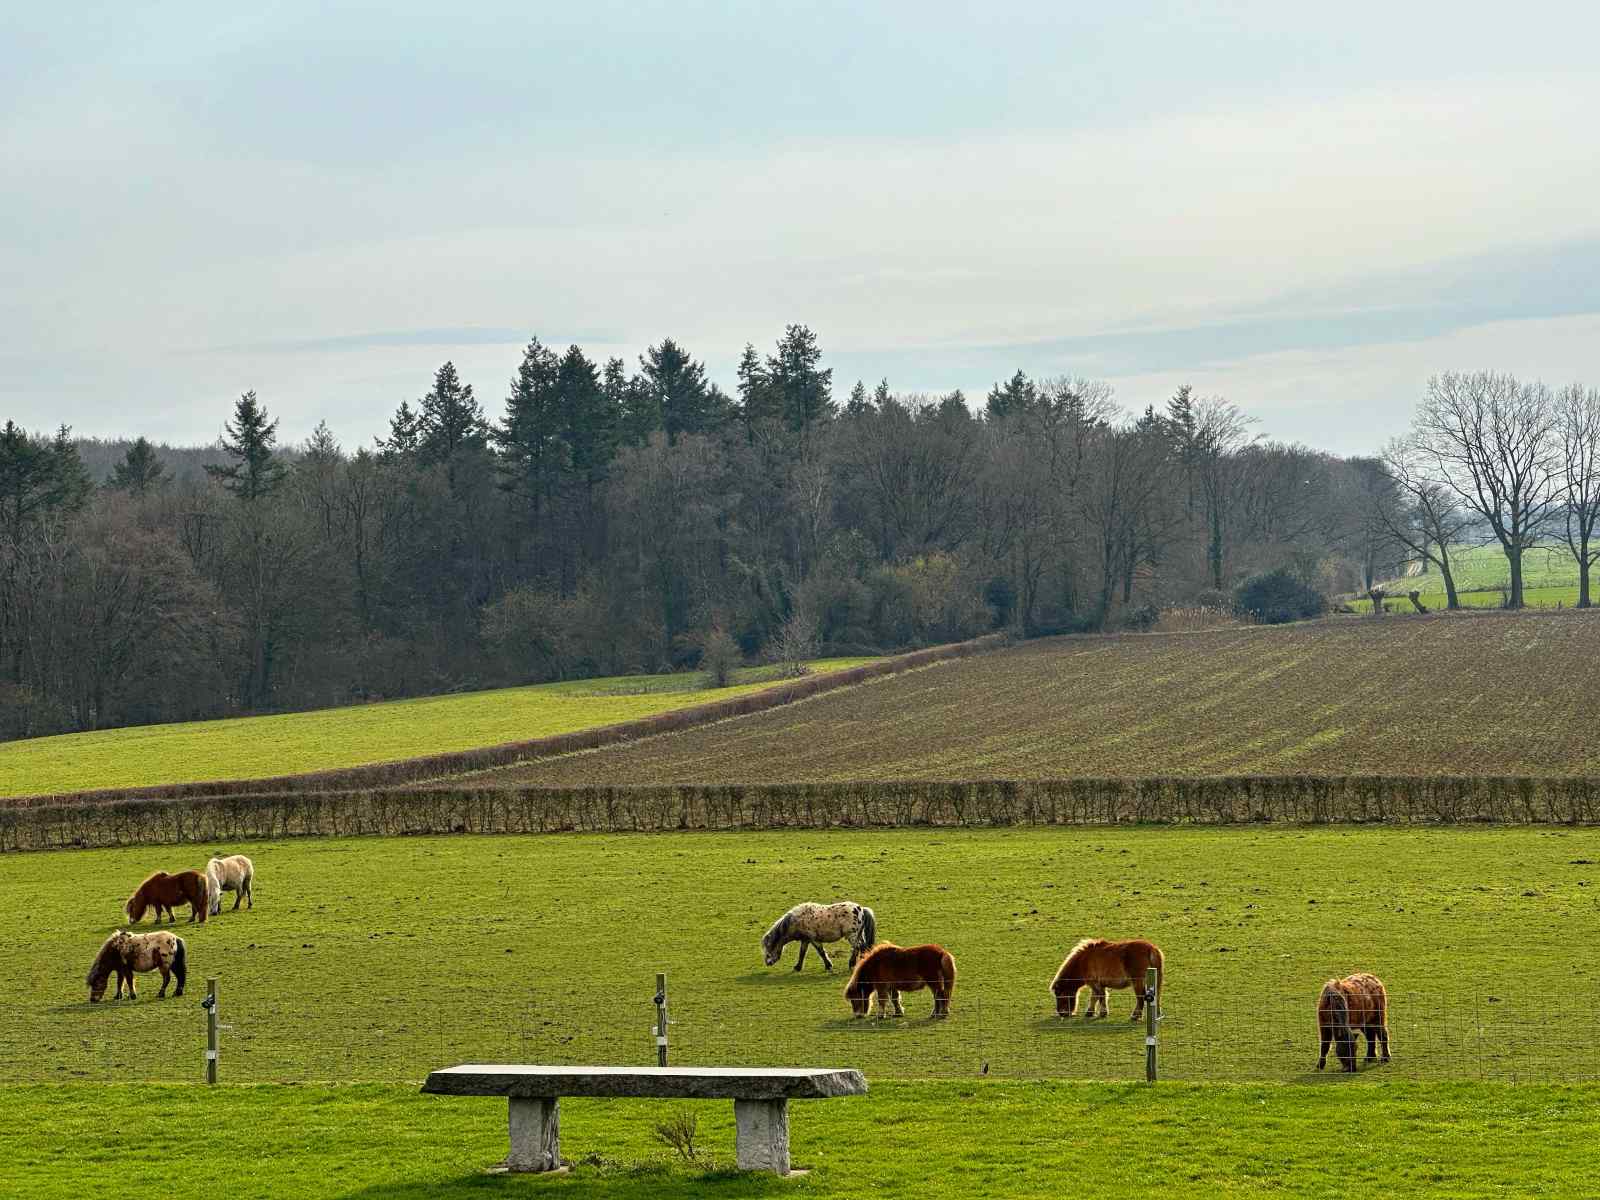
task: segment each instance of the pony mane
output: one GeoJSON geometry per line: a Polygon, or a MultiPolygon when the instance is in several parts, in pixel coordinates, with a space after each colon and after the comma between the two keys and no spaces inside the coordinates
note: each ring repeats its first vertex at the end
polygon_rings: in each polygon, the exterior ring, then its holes
{"type": "Polygon", "coordinates": [[[123,931],[119,930],[109,936],[101,946],[92,964],[86,980],[86,985],[93,986],[97,976],[104,978],[110,974],[113,968],[109,961],[120,956],[120,942],[123,936],[123,931]]]}
{"type": "Polygon", "coordinates": [[[779,938],[786,934],[793,918],[793,908],[780,916],[766,932],[761,939],[763,950],[770,952],[779,938]]]}
{"type": "Polygon", "coordinates": [[[164,871],[159,870],[152,873],[141,882],[124,904],[124,909],[130,919],[136,921],[142,916],[148,905],[144,898],[144,894],[147,888],[159,878],[165,875],[164,871]],[[139,916],[135,916],[134,910],[137,903],[139,916]]]}
{"type": "Polygon", "coordinates": [[[1107,939],[1094,937],[1081,939],[1068,953],[1067,962],[1086,951],[1107,945],[1107,939]]]}

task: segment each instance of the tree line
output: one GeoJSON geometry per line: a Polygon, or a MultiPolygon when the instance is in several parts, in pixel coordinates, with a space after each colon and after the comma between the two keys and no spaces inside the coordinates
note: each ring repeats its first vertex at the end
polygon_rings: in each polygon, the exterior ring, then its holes
{"type": "MultiPolygon", "coordinates": [[[[514,683],[693,667],[714,639],[748,659],[903,649],[1009,628],[1029,634],[1147,625],[1155,605],[1221,603],[1245,575],[1282,568],[1327,594],[1369,586],[1418,550],[1421,503],[1401,485],[1395,457],[1348,459],[1260,437],[1237,405],[1184,388],[1161,404],[1128,413],[1102,381],[1012,375],[975,404],[961,394],[906,394],[857,382],[840,401],[812,330],[792,324],[767,354],[747,345],[728,395],[683,345],[666,338],[628,365],[530,341],[492,414],[448,361],[370,446],[342,448],[323,423],[292,446],[253,391],[232,404],[219,445],[182,465],[140,437],[97,480],[84,460],[106,446],[6,427],[0,437],[0,736],[301,708],[514,683]]],[[[1439,525],[1425,543],[1441,558],[1449,529],[1439,525]]]]}

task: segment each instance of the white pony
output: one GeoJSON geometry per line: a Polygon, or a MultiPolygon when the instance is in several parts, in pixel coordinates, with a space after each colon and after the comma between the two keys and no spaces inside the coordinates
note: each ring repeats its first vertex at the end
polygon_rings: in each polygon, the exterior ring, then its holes
{"type": "Polygon", "coordinates": [[[210,859],[206,868],[206,875],[212,916],[221,911],[221,897],[224,890],[237,893],[233,909],[237,910],[242,901],[248,900],[248,906],[253,909],[253,892],[252,887],[254,870],[252,861],[242,854],[210,859]]]}

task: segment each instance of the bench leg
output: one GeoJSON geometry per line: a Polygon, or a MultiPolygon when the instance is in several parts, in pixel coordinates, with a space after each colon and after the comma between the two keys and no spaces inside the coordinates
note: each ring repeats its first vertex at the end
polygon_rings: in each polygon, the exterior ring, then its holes
{"type": "Polygon", "coordinates": [[[783,1099],[764,1101],[735,1099],[734,1104],[736,1127],[736,1166],[742,1170],[771,1171],[781,1176],[789,1174],[790,1168],[787,1109],[787,1101],[783,1099]]]}
{"type": "Polygon", "coordinates": [[[512,1172],[541,1172],[555,1170],[561,1166],[559,1139],[559,1101],[555,1098],[513,1098],[509,1100],[509,1125],[510,1151],[504,1163],[505,1169],[512,1172]]]}

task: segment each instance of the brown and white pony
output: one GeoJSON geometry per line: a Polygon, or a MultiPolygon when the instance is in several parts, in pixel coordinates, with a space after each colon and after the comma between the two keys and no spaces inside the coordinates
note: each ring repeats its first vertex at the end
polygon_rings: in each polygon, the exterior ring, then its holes
{"type": "Polygon", "coordinates": [[[954,958],[942,946],[927,944],[904,948],[884,942],[870,950],[860,959],[845,989],[845,996],[856,1019],[867,1017],[874,993],[877,999],[878,1019],[888,1017],[887,1005],[892,1004],[894,1017],[904,1016],[899,993],[929,988],[934,996],[933,1018],[948,1018],[956,977],[954,958]]]}
{"type": "Polygon", "coordinates": [[[209,911],[213,915],[220,913],[222,893],[228,891],[236,892],[236,900],[232,910],[236,911],[242,901],[248,901],[248,907],[253,909],[253,863],[247,856],[237,854],[225,857],[214,857],[208,861],[205,873],[210,903],[209,911]]]}
{"type": "Polygon", "coordinates": [[[1328,980],[1318,997],[1317,1013],[1321,1047],[1316,1070],[1324,1069],[1330,1042],[1336,1042],[1336,1054],[1345,1072],[1356,1072],[1356,1050],[1360,1035],[1364,1033],[1367,1039],[1366,1061],[1371,1064],[1376,1059],[1375,1048],[1382,1044],[1381,1062],[1390,1062],[1387,1026],[1387,994],[1383,984],[1374,974],[1357,973],[1340,980],[1328,980]]]}
{"type": "Polygon", "coordinates": [[[1097,1005],[1102,1018],[1107,1017],[1106,990],[1134,987],[1136,1000],[1131,1019],[1136,1020],[1144,1013],[1147,972],[1152,965],[1157,969],[1156,1010],[1159,1015],[1161,990],[1164,982],[1164,962],[1161,950],[1149,941],[1138,939],[1118,941],[1093,938],[1080,941],[1068,954],[1049,987],[1055,998],[1057,1015],[1068,1019],[1074,1014],[1078,993],[1085,985],[1091,989],[1091,999],[1084,1018],[1093,1020],[1097,1005]]]}
{"type": "Polygon", "coordinates": [[[137,999],[134,978],[135,972],[160,971],[163,981],[157,997],[164,997],[170,980],[176,978],[175,996],[182,997],[186,981],[186,945],[183,939],[169,931],[160,931],[144,934],[131,934],[119,929],[104,942],[97,955],[86,979],[91,1004],[101,1001],[113,973],[117,979],[116,999],[120,1000],[125,981],[130,999],[137,999]]]}
{"type": "Polygon", "coordinates": [[[802,947],[794,971],[801,970],[808,949],[814,947],[826,970],[832,971],[832,963],[822,944],[846,940],[851,945],[850,968],[854,969],[860,957],[876,943],[876,924],[873,909],[848,901],[825,905],[811,902],[799,903],[776,920],[763,936],[761,941],[765,964],[770,967],[780,960],[783,948],[789,941],[801,941],[802,947]]]}
{"type": "Polygon", "coordinates": [[[132,923],[139,923],[148,908],[154,907],[156,923],[161,920],[163,912],[175,922],[174,906],[188,903],[191,907],[189,922],[205,923],[208,912],[208,889],[205,875],[195,869],[173,874],[157,871],[144,880],[125,903],[125,912],[132,923]]]}

